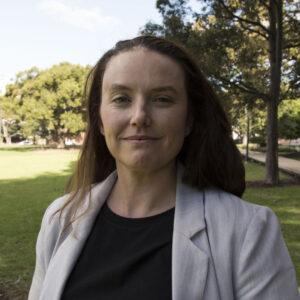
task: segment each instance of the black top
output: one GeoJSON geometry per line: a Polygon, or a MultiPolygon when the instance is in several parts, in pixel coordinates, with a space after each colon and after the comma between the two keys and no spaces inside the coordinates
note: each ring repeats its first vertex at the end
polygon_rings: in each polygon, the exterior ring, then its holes
{"type": "Polygon", "coordinates": [[[102,207],[84,247],[67,282],[61,299],[66,300],[92,299],[115,300],[133,300],[137,299],[150,300],[172,300],[172,279],[171,272],[173,223],[174,217],[174,208],[153,216],[142,218],[126,218],[113,213],[106,203],[102,207]]]}

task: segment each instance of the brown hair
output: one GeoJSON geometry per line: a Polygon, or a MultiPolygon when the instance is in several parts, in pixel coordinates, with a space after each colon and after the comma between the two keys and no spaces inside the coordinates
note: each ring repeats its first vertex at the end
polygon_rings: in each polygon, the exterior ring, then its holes
{"type": "Polygon", "coordinates": [[[76,207],[72,209],[73,212],[69,224],[79,217],[76,213],[86,195],[90,190],[92,184],[104,180],[116,168],[114,159],[107,148],[105,140],[100,131],[100,109],[102,90],[102,80],[108,62],[112,57],[124,52],[129,51],[137,47],[143,47],[149,50],[154,51],[169,57],[179,64],[184,72],[190,113],[193,121],[193,125],[190,134],[185,138],[183,146],[177,158],[185,165],[185,171],[183,179],[185,183],[200,189],[209,186],[214,186],[241,197],[245,188],[245,171],[240,154],[231,137],[231,127],[218,98],[207,81],[202,74],[196,62],[188,52],[180,46],[168,40],[152,36],[140,36],[133,39],[118,42],[115,47],[104,54],[89,74],[86,82],[84,95],[87,100],[87,130],[80,157],[78,161],[76,170],[70,180],[67,189],[70,195],[63,207],[59,211],[61,216],[62,212],[70,203],[76,199],[76,207]]]}

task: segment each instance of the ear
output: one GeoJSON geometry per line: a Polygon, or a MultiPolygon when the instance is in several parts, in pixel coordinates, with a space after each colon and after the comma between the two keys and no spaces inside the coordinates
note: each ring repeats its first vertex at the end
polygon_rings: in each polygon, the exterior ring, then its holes
{"type": "Polygon", "coordinates": [[[104,128],[101,120],[100,117],[98,121],[98,126],[100,131],[103,136],[105,136],[104,132],[104,128]]]}
{"type": "Polygon", "coordinates": [[[105,136],[104,129],[102,124],[100,124],[100,131],[103,136],[105,136]]]}

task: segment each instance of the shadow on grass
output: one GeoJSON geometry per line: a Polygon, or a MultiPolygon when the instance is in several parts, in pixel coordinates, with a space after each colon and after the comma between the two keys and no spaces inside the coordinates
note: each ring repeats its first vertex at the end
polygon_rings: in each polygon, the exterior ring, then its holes
{"type": "Polygon", "coordinates": [[[65,186],[75,166],[75,162],[71,162],[63,172],[59,173],[45,173],[33,178],[28,178],[8,180],[0,180],[0,299],[27,299],[27,295],[33,273],[35,262],[35,245],[37,236],[43,215],[46,209],[52,201],[65,193],[65,186]]]}

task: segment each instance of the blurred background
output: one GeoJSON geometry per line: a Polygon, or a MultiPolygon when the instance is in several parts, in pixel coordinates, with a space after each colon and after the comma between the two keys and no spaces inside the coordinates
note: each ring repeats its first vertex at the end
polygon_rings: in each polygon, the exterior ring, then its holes
{"type": "Polygon", "coordinates": [[[235,1],[229,0],[109,0],[12,0],[0,2],[0,35],[1,39],[0,56],[0,299],[26,299],[34,266],[34,247],[42,216],[47,206],[56,198],[64,193],[64,188],[74,168],[85,133],[85,109],[82,96],[86,76],[98,59],[119,40],[129,39],[141,34],[148,34],[165,37],[182,44],[194,55],[206,77],[220,97],[232,125],[232,136],[245,160],[247,190],[243,197],[247,201],[268,206],[274,210],[280,222],[284,237],[295,265],[299,286],[300,282],[300,105],[300,1],[278,0],[235,1]]]}

